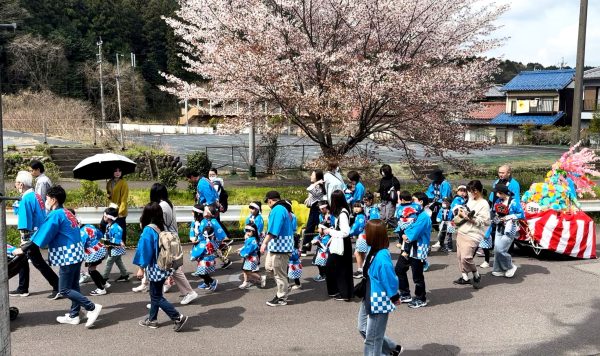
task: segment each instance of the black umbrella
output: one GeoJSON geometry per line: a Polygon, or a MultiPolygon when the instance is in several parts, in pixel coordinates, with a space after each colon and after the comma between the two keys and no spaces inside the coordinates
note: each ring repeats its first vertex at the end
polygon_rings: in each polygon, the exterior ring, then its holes
{"type": "Polygon", "coordinates": [[[95,181],[93,180],[112,179],[114,171],[117,167],[121,170],[123,175],[135,172],[136,163],[124,156],[112,153],[102,153],[83,159],[73,170],[74,178],[95,181]]]}

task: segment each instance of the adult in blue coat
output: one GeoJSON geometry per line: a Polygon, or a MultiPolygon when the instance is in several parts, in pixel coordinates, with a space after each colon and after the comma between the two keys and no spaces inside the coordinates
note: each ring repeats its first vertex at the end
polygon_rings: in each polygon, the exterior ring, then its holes
{"type": "Polygon", "coordinates": [[[381,220],[375,219],[367,222],[366,229],[366,239],[370,249],[363,267],[363,283],[364,289],[358,288],[359,297],[363,297],[358,315],[358,331],[364,339],[364,355],[399,355],[402,351],[402,346],[397,344],[385,335],[386,328],[389,314],[394,310],[399,302],[398,281],[388,248],[389,244],[386,226],[381,220]]]}

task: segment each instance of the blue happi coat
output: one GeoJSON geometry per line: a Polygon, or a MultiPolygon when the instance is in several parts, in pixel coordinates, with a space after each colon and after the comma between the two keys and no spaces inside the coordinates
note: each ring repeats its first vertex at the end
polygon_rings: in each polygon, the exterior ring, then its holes
{"type": "Polygon", "coordinates": [[[80,234],[82,242],[84,246],[84,258],[85,262],[90,263],[96,262],[102,259],[106,256],[107,252],[106,248],[102,242],[103,235],[101,231],[92,225],[85,225],[80,228],[80,234]]]}
{"type": "Polygon", "coordinates": [[[79,228],[79,224],[73,213],[61,207],[54,210],[50,211],[44,222],[34,234],[31,239],[33,243],[42,248],[48,247],[48,259],[51,266],[66,266],[83,262],[84,250],[79,228]]]}
{"type": "Polygon", "coordinates": [[[365,206],[365,213],[367,220],[369,220],[380,219],[381,217],[380,209],[376,206],[368,206],[370,207],[365,206]]]}
{"type": "Polygon", "coordinates": [[[395,212],[395,217],[398,221],[397,226],[394,232],[401,233],[416,219],[418,214],[422,209],[420,205],[414,202],[404,203],[398,205],[395,212]]]}
{"type": "Polygon", "coordinates": [[[353,225],[351,227],[349,234],[350,237],[354,236],[358,237],[359,235],[363,234],[366,226],[366,217],[364,213],[360,213],[355,216],[355,217],[353,225]]]}
{"type": "Polygon", "coordinates": [[[368,306],[367,311],[371,314],[376,314],[389,313],[396,308],[391,300],[391,298],[398,294],[399,283],[394,268],[389,250],[385,248],[377,252],[370,265],[368,271],[368,275],[369,283],[366,297],[364,301],[366,303],[368,300],[368,306]]]}
{"type": "Polygon", "coordinates": [[[119,256],[125,255],[126,251],[124,247],[120,246],[123,241],[122,239],[123,233],[121,226],[114,222],[107,228],[106,232],[105,239],[109,241],[111,245],[115,245],[110,247],[110,256],[114,257],[119,256]]]}
{"type": "Polygon", "coordinates": [[[267,246],[269,252],[282,253],[291,253],[294,248],[294,242],[293,238],[294,232],[292,229],[292,218],[291,214],[285,206],[282,205],[286,203],[277,203],[273,206],[269,215],[268,226],[268,234],[273,235],[267,246]]]}
{"type": "Polygon", "coordinates": [[[263,236],[264,226],[264,221],[262,216],[259,212],[259,214],[255,216],[251,214],[246,218],[245,223],[247,225],[250,223],[254,223],[257,227],[259,236],[263,236]]]}
{"type": "MultiPolygon", "coordinates": [[[[520,185],[517,180],[511,177],[508,182],[507,186],[509,191],[513,193],[513,199],[520,203],[520,185]]],[[[496,198],[496,197],[493,191],[499,181],[499,179],[497,179],[493,182],[492,187],[492,191],[489,196],[488,200],[492,202],[494,202],[496,198]]]]}
{"type": "Polygon", "coordinates": [[[441,204],[444,198],[448,198],[448,199],[452,198],[452,191],[450,183],[446,179],[439,184],[431,182],[429,186],[426,192],[425,192],[429,199],[433,201],[441,204]]]}
{"type": "Polygon", "coordinates": [[[46,217],[45,203],[44,202],[39,194],[35,193],[33,189],[28,189],[22,196],[21,201],[17,205],[13,205],[14,211],[18,218],[17,225],[17,229],[21,230],[34,231],[38,229],[44,221],[46,217]]]}
{"type": "Polygon", "coordinates": [[[425,260],[427,257],[429,248],[432,224],[431,219],[428,214],[423,211],[418,214],[417,219],[404,230],[404,234],[408,237],[408,242],[412,244],[410,251],[409,257],[421,260],[425,260]]]}
{"type": "Polygon", "coordinates": [[[453,210],[457,206],[463,206],[466,204],[466,200],[462,196],[458,195],[456,196],[455,196],[451,204],[450,209],[453,210]]]}
{"type": "Polygon", "coordinates": [[[357,182],[351,195],[347,200],[349,204],[351,204],[357,202],[362,202],[365,192],[365,188],[362,182],[357,182]]]}
{"type": "Polygon", "coordinates": [[[218,249],[218,246],[227,236],[224,230],[221,225],[216,218],[212,217],[213,218],[206,218],[201,221],[198,228],[200,236],[203,232],[206,226],[212,226],[214,230],[215,245],[218,249]]]}
{"type": "Polygon", "coordinates": [[[158,242],[159,236],[158,232],[150,226],[145,226],[143,229],[139,239],[135,255],[133,260],[133,264],[138,266],[146,271],[148,279],[153,282],[159,282],[171,275],[172,271],[161,270],[157,265],[158,253],[158,242]]]}
{"type": "Polygon", "coordinates": [[[218,193],[209,180],[205,177],[201,177],[198,182],[197,185],[198,204],[202,204],[209,205],[214,203],[218,201],[218,193]]]}

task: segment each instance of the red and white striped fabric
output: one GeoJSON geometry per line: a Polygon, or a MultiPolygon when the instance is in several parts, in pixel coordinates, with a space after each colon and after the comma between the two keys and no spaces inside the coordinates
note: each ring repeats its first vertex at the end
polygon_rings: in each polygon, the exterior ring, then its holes
{"type": "MultiPolygon", "coordinates": [[[[526,213],[526,221],[534,241],[544,248],[554,252],[578,258],[585,259],[596,258],[596,234],[594,221],[587,215],[581,211],[574,213],[560,213],[553,210],[549,210],[540,213],[530,214],[526,213]]],[[[526,239],[525,229],[521,229],[521,235],[520,239],[526,239]]]]}

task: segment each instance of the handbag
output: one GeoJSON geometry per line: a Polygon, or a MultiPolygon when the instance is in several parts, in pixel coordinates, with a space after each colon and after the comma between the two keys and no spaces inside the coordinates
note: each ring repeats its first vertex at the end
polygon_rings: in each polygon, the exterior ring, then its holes
{"type": "MultiPolygon", "coordinates": [[[[329,250],[332,253],[338,255],[343,256],[344,252],[344,242],[343,238],[339,237],[332,237],[330,241],[329,250]]],[[[340,222],[339,216],[336,220],[335,225],[335,230],[339,232],[339,220],[340,222]]],[[[349,215],[347,211],[343,210],[340,214],[340,215],[343,213],[349,215]]]]}

